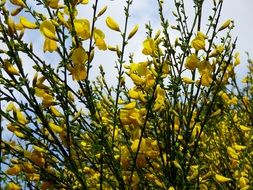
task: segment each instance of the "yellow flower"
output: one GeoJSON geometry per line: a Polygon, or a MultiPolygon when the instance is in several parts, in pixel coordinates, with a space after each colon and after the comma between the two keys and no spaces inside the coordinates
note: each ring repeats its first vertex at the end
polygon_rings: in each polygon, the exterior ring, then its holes
{"type": "MultiPolygon", "coordinates": [[[[134,140],[131,146],[131,150],[134,152],[137,152],[137,150],[139,143],[139,139],[135,139],[137,140],[134,140]]],[[[145,151],[146,149],[146,142],[145,138],[142,138],[140,148],[139,152],[140,151],[145,151]]]]}
{"type": "Polygon", "coordinates": [[[46,38],[44,42],[43,49],[44,52],[48,51],[51,52],[56,51],[58,46],[57,45],[56,41],[46,38]]]}
{"type": "Polygon", "coordinates": [[[9,175],[16,175],[20,173],[21,169],[19,166],[20,165],[15,164],[15,165],[8,169],[7,169],[6,173],[9,175]]]}
{"type": "Polygon", "coordinates": [[[57,9],[61,7],[60,5],[59,7],[59,0],[48,0],[48,6],[53,9],[57,9]]]}
{"type": "Polygon", "coordinates": [[[9,190],[21,190],[21,188],[16,184],[12,182],[8,183],[8,184],[6,189],[9,190]]]}
{"type": "Polygon", "coordinates": [[[40,26],[40,30],[42,34],[43,34],[45,38],[44,45],[43,49],[45,53],[47,51],[52,52],[57,50],[57,45],[56,41],[58,41],[58,39],[56,35],[55,36],[55,31],[56,31],[55,27],[52,23],[51,21],[47,20],[46,20],[42,22],[40,26]]]}
{"type": "Polygon", "coordinates": [[[201,85],[206,86],[210,86],[213,81],[210,75],[211,74],[205,73],[201,76],[201,85]]]}
{"type": "Polygon", "coordinates": [[[231,158],[238,160],[238,155],[235,150],[231,147],[227,147],[227,152],[231,158]]]}
{"type": "Polygon", "coordinates": [[[26,173],[26,178],[27,176],[28,180],[33,181],[39,181],[40,179],[40,175],[35,173],[28,173],[27,175],[26,173]]]}
{"type": "Polygon", "coordinates": [[[160,111],[164,109],[165,109],[165,90],[160,87],[160,85],[158,85],[156,90],[155,93],[156,98],[155,101],[153,109],[153,111],[160,111]]]}
{"type": "Polygon", "coordinates": [[[86,19],[75,19],[74,22],[74,27],[76,32],[79,37],[85,40],[89,39],[90,37],[90,24],[88,20],[86,19]]]}
{"type": "Polygon", "coordinates": [[[132,90],[131,88],[128,92],[129,97],[133,99],[138,99],[139,97],[138,91],[137,91],[133,88],[132,90]]]}
{"type": "Polygon", "coordinates": [[[30,158],[36,165],[40,166],[44,166],[45,162],[45,160],[43,155],[44,154],[35,150],[33,150],[30,156],[30,158]]]}
{"type": "Polygon", "coordinates": [[[24,134],[21,132],[16,130],[13,132],[17,137],[21,138],[25,138],[26,137],[25,134],[24,134]]]}
{"type": "Polygon", "coordinates": [[[7,59],[3,61],[3,65],[6,72],[11,75],[19,75],[19,70],[12,65],[9,61],[9,59],[8,61],[7,59]]]}
{"type": "Polygon", "coordinates": [[[129,103],[124,106],[124,109],[132,109],[136,107],[136,102],[135,101],[130,103],[129,103]]]}
{"type": "Polygon", "coordinates": [[[30,163],[23,163],[22,166],[22,171],[26,172],[27,173],[31,173],[35,172],[35,170],[32,164],[30,163]]]}
{"type": "Polygon", "coordinates": [[[131,75],[130,73],[130,77],[135,84],[137,85],[141,85],[145,83],[145,79],[144,79],[137,75],[132,73],[131,75]]]}
{"type": "Polygon", "coordinates": [[[240,54],[238,52],[234,54],[236,55],[234,56],[235,60],[234,62],[235,66],[239,65],[240,63],[240,54]]]}
{"type": "Polygon", "coordinates": [[[17,120],[18,122],[24,125],[28,123],[27,119],[26,118],[20,110],[16,110],[16,114],[17,120]]]}
{"type": "Polygon", "coordinates": [[[58,109],[56,107],[52,106],[50,106],[50,110],[53,114],[54,116],[58,117],[62,117],[63,116],[59,110],[58,112],[58,109]]]}
{"type": "Polygon", "coordinates": [[[94,35],[95,45],[101,50],[106,50],[107,48],[107,46],[104,40],[105,36],[103,32],[100,30],[95,28],[94,31],[94,35]]]}
{"type": "Polygon", "coordinates": [[[240,185],[240,189],[241,188],[247,187],[247,186],[249,182],[249,180],[245,177],[241,176],[243,177],[240,177],[239,181],[240,185]]]}
{"type": "Polygon", "coordinates": [[[131,124],[136,125],[142,125],[143,123],[143,115],[141,111],[135,108],[133,109],[121,109],[120,112],[120,119],[123,125],[127,125],[131,124]]]}
{"type": "Polygon", "coordinates": [[[215,174],[215,178],[218,182],[223,183],[230,181],[232,181],[232,179],[230,178],[225,177],[221,175],[215,174]]]}
{"type": "Polygon", "coordinates": [[[251,131],[251,128],[247,127],[243,125],[241,125],[239,126],[242,131],[251,131]]]}
{"type": "Polygon", "coordinates": [[[77,47],[73,52],[72,57],[71,55],[71,60],[72,60],[74,64],[73,67],[69,68],[70,71],[72,75],[73,80],[78,80],[76,81],[85,80],[87,76],[87,72],[85,66],[85,64],[88,58],[87,54],[83,48],[81,47],[77,47]]]}
{"type": "Polygon", "coordinates": [[[145,88],[146,90],[154,86],[155,82],[154,75],[152,74],[148,74],[146,75],[146,79],[145,88]]]}
{"type": "Polygon", "coordinates": [[[231,19],[227,19],[229,20],[226,20],[218,30],[219,31],[223,30],[229,26],[232,20],[231,19]]]}
{"type": "Polygon", "coordinates": [[[72,60],[74,64],[83,64],[88,60],[88,56],[84,49],[81,47],[79,47],[75,49],[72,54],[71,59],[72,60]]]}
{"type": "Polygon", "coordinates": [[[142,53],[146,55],[152,55],[154,52],[156,48],[155,41],[151,38],[146,38],[148,39],[144,40],[143,45],[144,49],[143,47],[142,53]]]}
{"type": "Polygon", "coordinates": [[[81,80],[85,80],[87,76],[87,72],[85,66],[80,64],[75,64],[73,68],[71,69],[72,79],[75,80],[79,81],[81,80]]]}
{"type": "Polygon", "coordinates": [[[80,0],[80,3],[83,4],[88,4],[89,2],[89,0],[80,0]]]}
{"type": "Polygon", "coordinates": [[[115,31],[119,31],[120,33],[120,29],[118,23],[111,17],[107,17],[106,19],[106,23],[109,28],[115,31]]]}
{"type": "Polygon", "coordinates": [[[57,12],[57,16],[61,24],[62,23],[65,27],[69,28],[69,24],[64,18],[64,13],[63,13],[59,11],[57,12]]]}
{"type": "Polygon", "coordinates": [[[12,18],[9,16],[7,21],[8,29],[8,30],[12,36],[16,31],[15,24],[12,18]]]}
{"type": "Polygon", "coordinates": [[[47,107],[51,106],[55,104],[54,98],[51,94],[45,93],[44,93],[42,97],[42,105],[47,108],[47,107]]]}
{"type": "Polygon", "coordinates": [[[18,6],[22,7],[26,7],[26,6],[23,0],[10,0],[11,3],[18,6]]]}
{"type": "Polygon", "coordinates": [[[56,41],[58,41],[58,39],[56,35],[55,34],[56,30],[54,25],[53,25],[51,21],[47,20],[43,21],[40,25],[40,30],[41,32],[45,37],[46,38],[56,41]]]}
{"type": "Polygon", "coordinates": [[[192,70],[196,69],[197,65],[198,67],[199,60],[196,54],[194,53],[192,54],[186,58],[185,67],[190,70],[192,70]]]}
{"type": "Polygon", "coordinates": [[[201,76],[202,75],[207,74],[211,74],[211,73],[213,70],[213,68],[209,61],[204,60],[200,62],[199,62],[197,66],[198,70],[201,76]]]}
{"type": "Polygon", "coordinates": [[[55,124],[50,122],[49,125],[49,126],[53,132],[57,133],[61,133],[63,130],[63,128],[58,125],[55,124]]]}
{"type": "Polygon", "coordinates": [[[224,50],[225,49],[224,45],[220,45],[216,47],[209,55],[209,57],[214,57],[221,54],[224,50]]]}
{"type": "Polygon", "coordinates": [[[140,26],[136,25],[135,26],[129,34],[128,36],[128,40],[132,38],[136,33],[138,31],[138,27],[140,26]]]}
{"type": "Polygon", "coordinates": [[[36,24],[29,21],[24,17],[20,17],[20,22],[23,26],[25,28],[31,29],[35,29],[39,27],[36,25],[36,24]]]}
{"type": "Polygon", "coordinates": [[[199,31],[198,30],[197,35],[191,42],[191,45],[194,49],[198,51],[199,50],[203,49],[204,51],[205,47],[205,40],[206,36],[201,32],[199,31]]]}
{"type": "Polygon", "coordinates": [[[193,84],[194,82],[191,78],[187,77],[182,77],[182,81],[187,84],[193,84]]]}

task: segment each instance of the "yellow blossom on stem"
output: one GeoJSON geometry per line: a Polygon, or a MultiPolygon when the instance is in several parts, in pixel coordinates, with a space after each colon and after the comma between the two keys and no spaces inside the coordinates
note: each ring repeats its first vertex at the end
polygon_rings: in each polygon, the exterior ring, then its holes
{"type": "Polygon", "coordinates": [[[57,18],[59,19],[60,23],[62,23],[65,27],[69,28],[69,24],[64,18],[64,13],[63,13],[60,11],[58,11],[57,14],[57,18]]]}
{"type": "Polygon", "coordinates": [[[127,39],[129,40],[130,39],[135,35],[138,30],[138,27],[140,26],[136,25],[135,26],[129,34],[127,39]]]}
{"type": "Polygon", "coordinates": [[[17,121],[23,125],[27,124],[28,121],[27,120],[23,113],[19,110],[16,110],[16,113],[17,121]]]}
{"type": "Polygon", "coordinates": [[[135,101],[133,102],[129,103],[123,107],[125,108],[123,109],[132,109],[136,107],[136,102],[135,101]]]}
{"type": "Polygon", "coordinates": [[[234,62],[235,66],[239,65],[240,63],[240,54],[238,52],[234,54],[236,55],[234,56],[235,60],[234,62]]]}
{"type": "Polygon", "coordinates": [[[62,7],[62,6],[59,5],[59,0],[48,0],[48,6],[53,9],[58,9],[62,7]]]}
{"type": "Polygon", "coordinates": [[[19,165],[15,164],[15,165],[8,169],[7,169],[6,173],[9,175],[16,175],[20,173],[21,171],[21,169],[19,165]]]}
{"type": "Polygon", "coordinates": [[[9,60],[7,60],[7,59],[3,61],[3,65],[6,72],[11,75],[19,75],[20,74],[19,70],[10,63],[9,60]]]}
{"type": "Polygon", "coordinates": [[[135,84],[140,85],[144,84],[145,83],[145,79],[137,75],[132,73],[131,75],[130,73],[130,77],[135,84]]]}
{"type": "Polygon", "coordinates": [[[219,182],[221,183],[225,183],[231,181],[233,180],[230,178],[228,178],[218,174],[215,174],[215,179],[219,182]]]}
{"type": "MultiPolygon", "coordinates": [[[[131,146],[131,150],[134,152],[137,152],[137,150],[140,140],[139,139],[135,139],[132,144],[131,146]]],[[[146,142],[145,138],[142,138],[141,142],[140,149],[141,152],[146,150],[146,142]]]]}
{"type": "Polygon", "coordinates": [[[182,77],[182,81],[187,84],[193,84],[194,82],[191,78],[187,77],[182,77]]]}
{"type": "Polygon", "coordinates": [[[190,70],[193,70],[197,68],[199,61],[199,60],[196,54],[194,53],[192,54],[186,58],[185,67],[190,70]]]}
{"type": "Polygon", "coordinates": [[[20,186],[19,186],[16,184],[12,182],[8,183],[8,185],[6,187],[7,190],[21,190],[20,186]]]}
{"type": "Polygon", "coordinates": [[[106,20],[106,25],[111,29],[115,31],[121,32],[120,31],[120,29],[118,23],[111,17],[107,17],[106,20]]]}
{"type": "Polygon", "coordinates": [[[146,38],[148,39],[144,40],[143,44],[143,48],[142,53],[145,55],[152,55],[156,49],[156,45],[154,40],[151,38],[146,38]]]}
{"type": "Polygon", "coordinates": [[[210,74],[206,73],[204,73],[201,77],[201,85],[206,86],[210,86],[213,81],[210,74]]]}
{"type": "Polygon", "coordinates": [[[10,0],[10,2],[14,5],[15,5],[25,8],[23,7],[27,7],[26,6],[23,0],[10,0]]]}
{"type": "Polygon", "coordinates": [[[24,163],[21,165],[22,171],[23,171],[27,173],[34,173],[35,171],[35,169],[32,164],[27,162],[28,163],[24,163]]]}
{"type": "Polygon", "coordinates": [[[88,56],[84,49],[81,47],[79,47],[75,49],[72,54],[71,59],[72,60],[74,64],[83,64],[88,60],[88,56]]]}
{"type": "Polygon", "coordinates": [[[44,166],[45,165],[45,161],[43,153],[39,152],[35,150],[33,150],[30,156],[30,158],[36,165],[40,166],[44,166]]]}
{"type": "Polygon", "coordinates": [[[29,21],[24,17],[20,17],[20,22],[23,26],[25,28],[31,29],[35,29],[39,27],[36,25],[36,24],[29,21]]]}
{"type": "Polygon", "coordinates": [[[107,48],[107,46],[104,40],[105,36],[103,32],[100,30],[96,28],[94,30],[94,35],[95,45],[101,50],[106,50],[107,48]]]}
{"type": "Polygon", "coordinates": [[[227,152],[231,158],[238,160],[238,155],[235,150],[231,147],[227,147],[227,152]]]}
{"type": "Polygon", "coordinates": [[[74,25],[75,31],[77,35],[78,36],[82,39],[86,40],[90,38],[90,24],[89,20],[85,19],[75,19],[74,21],[74,25]]]}
{"type": "Polygon", "coordinates": [[[80,3],[83,4],[88,4],[89,2],[89,0],[80,0],[80,3]]]}
{"type": "Polygon", "coordinates": [[[133,88],[129,90],[128,93],[129,97],[133,99],[138,99],[139,97],[138,91],[137,91],[133,88]]]}
{"type": "Polygon", "coordinates": [[[55,41],[58,41],[58,39],[56,35],[55,34],[56,30],[54,25],[53,25],[51,21],[47,20],[43,21],[40,25],[40,30],[43,35],[47,38],[55,41]]]}
{"type": "Polygon", "coordinates": [[[230,19],[226,20],[218,30],[219,31],[226,29],[230,24],[232,21],[233,20],[230,19]]]}
{"type": "Polygon", "coordinates": [[[58,39],[56,35],[55,34],[56,30],[54,25],[53,25],[51,21],[47,20],[46,20],[42,22],[40,26],[40,30],[43,35],[44,35],[45,39],[44,44],[44,49],[43,47],[44,52],[49,51],[49,52],[53,52],[53,51],[57,50],[57,45],[56,41],[58,41],[58,39]]]}
{"type": "Polygon", "coordinates": [[[205,49],[205,40],[206,36],[201,32],[199,31],[198,30],[197,35],[191,42],[191,47],[198,51],[199,50],[203,49],[204,51],[205,49]]]}
{"type": "Polygon", "coordinates": [[[61,133],[63,130],[63,128],[58,125],[55,124],[51,122],[50,121],[49,126],[53,132],[57,133],[61,133]]]}
{"type": "Polygon", "coordinates": [[[76,81],[85,80],[87,76],[87,72],[85,66],[86,61],[88,60],[88,56],[84,49],[81,47],[77,47],[73,52],[72,57],[71,55],[71,60],[72,60],[74,64],[72,68],[71,66],[69,69],[72,75],[73,80],[78,80],[76,81]]]}

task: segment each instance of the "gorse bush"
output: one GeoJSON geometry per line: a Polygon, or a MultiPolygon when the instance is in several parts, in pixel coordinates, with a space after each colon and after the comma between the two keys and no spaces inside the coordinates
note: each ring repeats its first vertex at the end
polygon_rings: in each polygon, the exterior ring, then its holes
{"type": "Polygon", "coordinates": [[[231,35],[234,24],[231,19],[222,24],[219,20],[222,10],[223,0],[212,0],[212,13],[207,20],[203,20],[203,0],[196,0],[192,2],[195,13],[193,19],[189,22],[183,0],[170,0],[170,4],[174,3],[174,10],[169,16],[174,16],[176,25],[168,23],[167,4],[161,0],[153,1],[158,4],[160,19],[160,30],[154,31],[150,23],[145,26],[147,31],[140,48],[144,57],[141,62],[135,62],[133,54],[126,58],[127,47],[138,34],[138,25],[130,29],[132,0],[126,0],[124,9],[125,20],[120,23],[117,19],[106,15],[107,6],[98,10],[100,0],[34,0],[12,0],[8,1],[0,0],[0,31],[1,47],[0,51],[1,149],[1,187],[11,190],[28,189],[156,189],[237,189],[244,190],[253,188],[253,166],[252,127],[253,61],[248,57],[248,75],[238,85],[235,68],[240,62],[239,54],[235,52],[236,40],[231,35]],[[99,65],[95,62],[98,51],[113,52],[117,57],[113,79],[117,81],[115,86],[106,80],[105,65],[99,65]],[[98,20],[103,21],[111,32],[110,35],[121,37],[122,43],[115,46],[107,44],[104,31],[97,25],[98,20]],[[34,48],[23,36],[32,31],[44,39],[43,46],[34,48]],[[59,61],[53,64],[40,56],[40,51],[49,52],[59,61]],[[80,16],[79,9],[93,11],[93,17],[89,19],[80,16]],[[91,67],[99,69],[95,77],[91,67]],[[176,34],[176,38],[171,38],[171,33],[176,34]],[[28,59],[31,69],[27,69],[28,59]],[[12,136],[6,136],[10,131],[12,136]],[[35,2],[37,6],[30,6],[35,2]]]}

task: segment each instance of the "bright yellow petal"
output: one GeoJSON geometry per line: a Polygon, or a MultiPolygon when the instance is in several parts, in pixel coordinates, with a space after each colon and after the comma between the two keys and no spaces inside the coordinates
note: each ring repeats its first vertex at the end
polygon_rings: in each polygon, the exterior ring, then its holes
{"type": "Polygon", "coordinates": [[[19,70],[12,65],[8,60],[4,60],[3,63],[4,68],[7,73],[11,75],[19,75],[19,70]]]}
{"type": "Polygon", "coordinates": [[[230,24],[232,20],[231,19],[227,19],[229,20],[226,20],[218,30],[219,31],[226,29],[230,24]]]}
{"type": "Polygon", "coordinates": [[[21,188],[16,184],[12,182],[8,183],[8,185],[6,187],[7,190],[21,190],[21,188]]]}
{"type": "Polygon", "coordinates": [[[22,7],[26,7],[25,2],[24,4],[23,0],[10,0],[11,3],[18,6],[22,7]]]}
{"type": "Polygon", "coordinates": [[[43,48],[44,52],[48,51],[52,53],[54,51],[56,51],[58,46],[57,45],[56,41],[46,38],[44,42],[44,44],[43,48]]]}
{"type": "Polygon", "coordinates": [[[124,109],[132,109],[136,107],[136,102],[135,101],[130,103],[129,103],[124,106],[124,109]]]}
{"type": "Polygon", "coordinates": [[[106,19],[106,23],[109,28],[115,31],[119,31],[120,33],[120,29],[118,23],[111,17],[107,17],[106,19]]]}
{"type": "Polygon", "coordinates": [[[72,57],[71,55],[71,59],[74,63],[75,64],[81,64],[81,65],[85,63],[87,61],[88,57],[87,53],[85,51],[82,47],[80,47],[76,48],[73,52],[72,57]]]}
{"type": "Polygon", "coordinates": [[[232,181],[232,179],[230,178],[225,177],[221,175],[216,174],[215,177],[215,178],[218,182],[223,183],[230,181],[232,181]]]}
{"type": "Polygon", "coordinates": [[[40,30],[45,37],[52,40],[58,41],[58,39],[56,35],[55,36],[55,31],[56,31],[55,27],[52,23],[51,21],[47,20],[43,21],[40,25],[40,30]]]}
{"type": "Polygon", "coordinates": [[[29,21],[24,17],[20,17],[20,23],[26,28],[31,29],[35,29],[39,27],[36,25],[36,24],[29,21]]]}
{"type": "Polygon", "coordinates": [[[139,28],[138,24],[136,25],[135,26],[129,34],[128,36],[128,40],[132,38],[136,33],[138,30],[138,26],[139,28]]]}
{"type": "Polygon", "coordinates": [[[58,125],[57,125],[53,123],[49,123],[49,126],[53,132],[60,133],[63,131],[63,128],[58,125]]]}
{"type": "Polygon", "coordinates": [[[21,169],[18,165],[14,165],[14,166],[8,169],[7,169],[6,173],[9,175],[16,175],[20,173],[21,169]]]}

